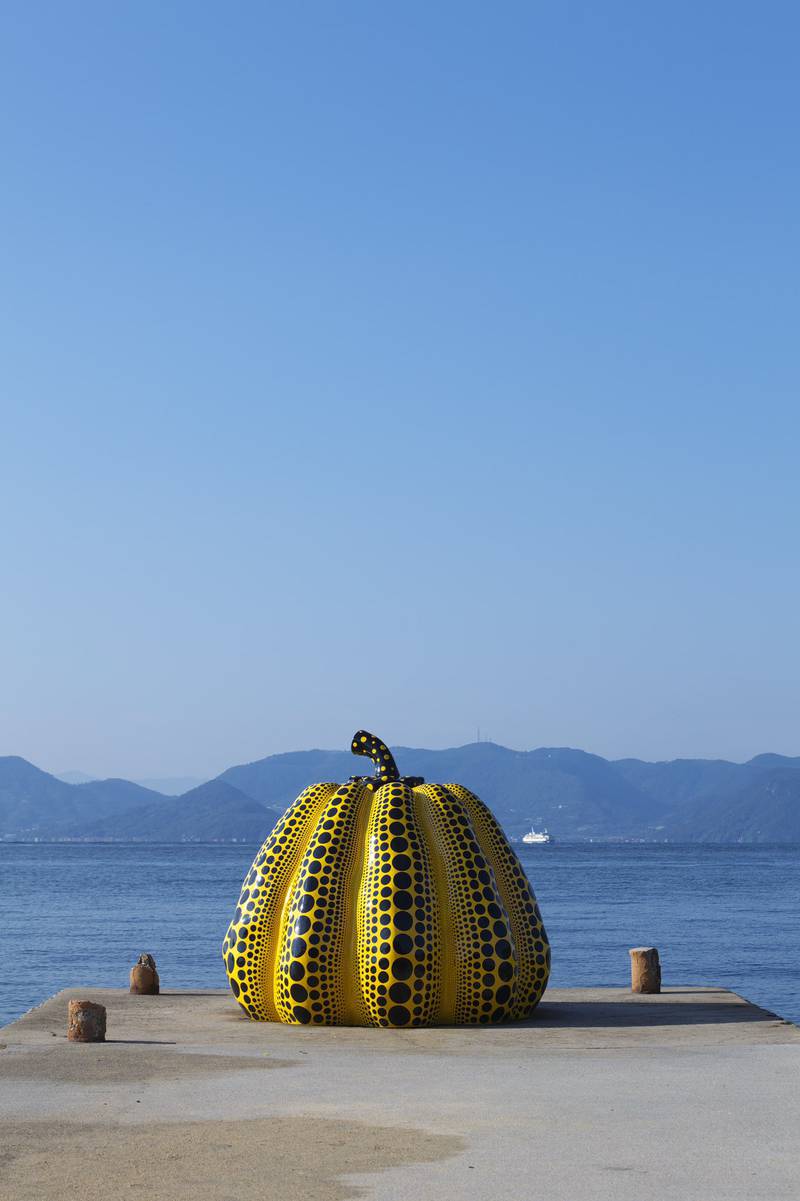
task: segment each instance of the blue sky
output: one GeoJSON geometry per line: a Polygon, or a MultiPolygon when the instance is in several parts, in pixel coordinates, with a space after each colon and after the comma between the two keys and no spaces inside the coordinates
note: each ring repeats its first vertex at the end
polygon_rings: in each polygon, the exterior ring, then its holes
{"type": "Polygon", "coordinates": [[[345,745],[363,725],[393,743],[444,747],[486,735],[513,747],[573,744],[605,755],[746,757],[765,749],[800,754],[798,506],[798,10],[792,3],[323,5],[99,4],[7,6],[1,22],[0,357],[2,364],[0,753],[20,753],[52,771],[77,768],[100,774],[208,773],[279,750],[345,745]]]}

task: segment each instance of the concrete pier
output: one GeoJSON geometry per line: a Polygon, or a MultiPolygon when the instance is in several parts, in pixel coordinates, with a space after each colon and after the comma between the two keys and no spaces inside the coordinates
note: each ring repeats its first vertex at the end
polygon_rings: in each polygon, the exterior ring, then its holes
{"type": "Polygon", "coordinates": [[[112,1201],[137,1195],[152,1201],[336,1201],[356,1197],[380,1201],[633,1201],[650,1195],[662,1201],[772,1201],[800,1197],[800,1029],[728,992],[688,987],[667,989],[659,995],[633,995],[626,990],[550,990],[530,1022],[492,1028],[404,1030],[326,1029],[251,1023],[224,992],[163,992],[155,997],[81,987],[62,992],[0,1032],[0,1195],[12,1201],[112,1201]],[[67,1000],[78,995],[107,1006],[107,1042],[81,1045],[66,1040],[67,1000]]]}

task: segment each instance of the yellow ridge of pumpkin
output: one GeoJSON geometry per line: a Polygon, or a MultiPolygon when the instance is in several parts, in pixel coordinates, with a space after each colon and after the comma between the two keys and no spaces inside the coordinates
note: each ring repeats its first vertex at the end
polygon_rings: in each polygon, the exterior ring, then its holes
{"type": "Polygon", "coordinates": [[[352,862],[358,829],[359,802],[364,792],[364,782],[357,780],[341,786],[331,795],[310,837],[292,890],[276,968],[276,1004],[281,1020],[291,1023],[343,1024],[346,1006],[342,977],[343,945],[350,936],[344,917],[348,865],[352,862]]]}
{"type": "Polygon", "coordinates": [[[322,783],[307,788],[286,810],[261,848],[243,884],[237,911],[223,944],[223,954],[232,988],[240,1004],[250,1016],[262,1020],[280,1020],[274,998],[274,970],[287,892],[297,872],[308,835],[337,784],[322,783]]]}
{"type": "Polygon", "coordinates": [[[419,790],[430,798],[432,818],[442,856],[452,908],[457,981],[454,1021],[460,1025],[504,1021],[516,973],[515,951],[508,918],[490,865],[484,856],[466,810],[460,799],[443,785],[422,785],[419,790]]]}
{"type": "Polygon", "coordinates": [[[441,951],[440,956],[441,988],[438,1006],[433,1018],[433,1024],[446,1025],[454,1024],[455,1019],[458,976],[456,964],[454,920],[451,909],[446,872],[431,810],[431,799],[425,784],[414,789],[415,807],[420,824],[424,831],[429,852],[435,895],[435,903],[439,918],[441,951]]]}
{"type": "Polygon", "coordinates": [[[487,859],[491,864],[509,919],[515,947],[518,968],[509,1008],[512,1020],[527,1016],[538,1003],[546,985],[549,973],[550,957],[549,945],[535,895],[516,854],[490,810],[477,796],[460,784],[447,784],[447,789],[463,803],[478,836],[487,859]]]}
{"type": "Polygon", "coordinates": [[[352,852],[346,871],[346,879],[343,895],[343,918],[346,935],[343,941],[341,973],[343,992],[343,1023],[349,1025],[368,1025],[367,1013],[360,987],[358,953],[358,916],[359,902],[367,857],[368,831],[373,791],[364,781],[360,792],[352,852]]]}
{"type": "Polygon", "coordinates": [[[430,1025],[438,1007],[440,987],[440,930],[435,891],[424,830],[416,814],[412,788],[400,781],[385,783],[375,791],[367,834],[368,853],[358,905],[358,960],[361,994],[370,1023],[381,1026],[430,1025]]]}

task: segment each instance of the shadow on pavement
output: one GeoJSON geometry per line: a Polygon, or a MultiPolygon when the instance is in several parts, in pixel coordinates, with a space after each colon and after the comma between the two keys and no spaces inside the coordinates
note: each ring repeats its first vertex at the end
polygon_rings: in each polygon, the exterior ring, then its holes
{"type": "Polygon", "coordinates": [[[607,1001],[565,1001],[544,999],[532,1017],[514,1025],[532,1027],[591,1028],[702,1025],[783,1021],[778,1015],[745,1002],[708,999],[708,992],[683,989],[671,991],[670,996],[680,995],[684,997],[694,995],[705,999],[673,1001],[631,995],[630,999],[607,1001]]]}

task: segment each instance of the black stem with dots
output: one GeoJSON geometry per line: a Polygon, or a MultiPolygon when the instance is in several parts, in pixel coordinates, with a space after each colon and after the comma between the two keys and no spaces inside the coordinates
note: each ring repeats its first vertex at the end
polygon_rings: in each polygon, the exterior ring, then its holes
{"type": "MultiPolygon", "coordinates": [[[[385,743],[374,735],[363,729],[356,732],[352,740],[351,747],[352,753],[370,758],[375,766],[374,776],[370,777],[360,777],[368,780],[377,786],[402,780],[393,756],[385,743]]],[[[425,781],[418,777],[404,777],[403,782],[414,786],[425,781]]]]}

